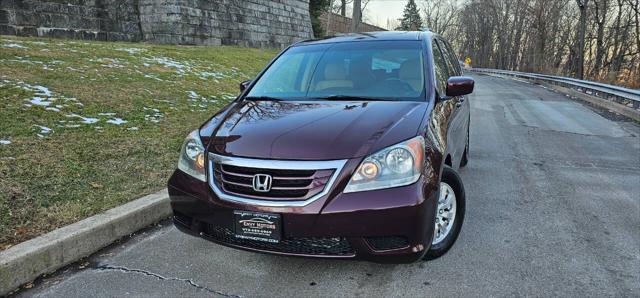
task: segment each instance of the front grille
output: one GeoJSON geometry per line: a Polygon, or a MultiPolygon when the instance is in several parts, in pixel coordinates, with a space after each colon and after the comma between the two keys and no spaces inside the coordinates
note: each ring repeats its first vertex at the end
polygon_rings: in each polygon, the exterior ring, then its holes
{"type": "Polygon", "coordinates": [[[206,228],[205,234],[215,240],[226,243],[265,251],[294,254],[305,255],[336,256],[350,256],[355,254],[349,242],[344,237],[324,238],[311,237],[289,238],[282,239],[279,243],[274,243],[252,240],[236,238],[231,230],[210,224],[208,224],[206,228]]]}
{"type": "Polygon", "coordinates": [[[384,237],[367,237],[366,240],[371,247],[375,250],[379,250],[380,251],[385,250],[405,248],[409,246],[408,241],[406,237],[398,236],[386,236],[384,237]]]}
{"type": "Polygon", "coordinates": [[[215,163],[213,168],[216,185],[225,192],[229,194],[258,199],[279,200],[305,200],[314,196],[323,191],[334,172],[334,169],[324,170],[300,170],[278,169],[271,169],[244,167],[215,163]],[[258,192],[253,189],[253,177],[257,174],[264,174],[272,176],[272,186],[270,191],[266,192],[258,192]]]}

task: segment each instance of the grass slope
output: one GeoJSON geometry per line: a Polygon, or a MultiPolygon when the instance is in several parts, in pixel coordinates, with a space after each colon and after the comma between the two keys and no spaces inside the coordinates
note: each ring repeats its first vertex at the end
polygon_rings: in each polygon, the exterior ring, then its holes
{"type": "Polygon", "coordinates": [[[274,51],[232,47],[177,46],[127,43],[78,41],[0,36],[0,250],[12,245],[163,188],[176,163],[181,143],[188,132],[194,129],[237,94],[239,82],[253,77],[278,52],[274,51]]]}

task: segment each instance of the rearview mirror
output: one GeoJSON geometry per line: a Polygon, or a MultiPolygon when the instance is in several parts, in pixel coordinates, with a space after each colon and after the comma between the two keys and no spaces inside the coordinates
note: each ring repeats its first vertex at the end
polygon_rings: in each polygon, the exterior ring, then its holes
{"type": "Polygon", "coordinates": [[[447,81],[446,94],[448,97],[452,97],[466,95],[472,93],[474,88],[474,81],[472,78],[463,76],[453,76],[455,77],[450,77],[447,81]]]}
{"type": "Polygon", "coordinates": [[[252,81],[251,80],[247,80],[245,81],[244,81],[239,84],[240,90],[242,92],[246,89],[248,88],[252,81]]]}

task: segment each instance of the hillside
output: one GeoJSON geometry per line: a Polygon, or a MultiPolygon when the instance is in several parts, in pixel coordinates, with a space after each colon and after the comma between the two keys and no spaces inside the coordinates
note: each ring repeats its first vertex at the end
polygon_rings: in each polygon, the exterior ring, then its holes
{"type": "Polygon", "coordinates": [[[254,77],[277,52],[273,50],[263,50],[233,47],[174,46],[115,42],[95,42],[1,36],[0,41],[0,219],[0,249],[94,214],[163,188],[176,163],[181,143],[186,135],[237,95],[239,82],[254,77]]]}

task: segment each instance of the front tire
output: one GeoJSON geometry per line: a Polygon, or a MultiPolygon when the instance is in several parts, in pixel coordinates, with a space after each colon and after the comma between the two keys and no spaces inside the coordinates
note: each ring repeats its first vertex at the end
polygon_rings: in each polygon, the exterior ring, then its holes
{"type": "Polygon", "coordinates": [[[433,240],[430,248],[424,257],[425,261],[435,259],[443,255],[452,247],[459,235],[464,220],[465,210],[465,190],[460,176],[450,167],[444,165],[440,186],[440,193],[438,197],[438,206],[434,224],[434,231],[433,240]]]}

